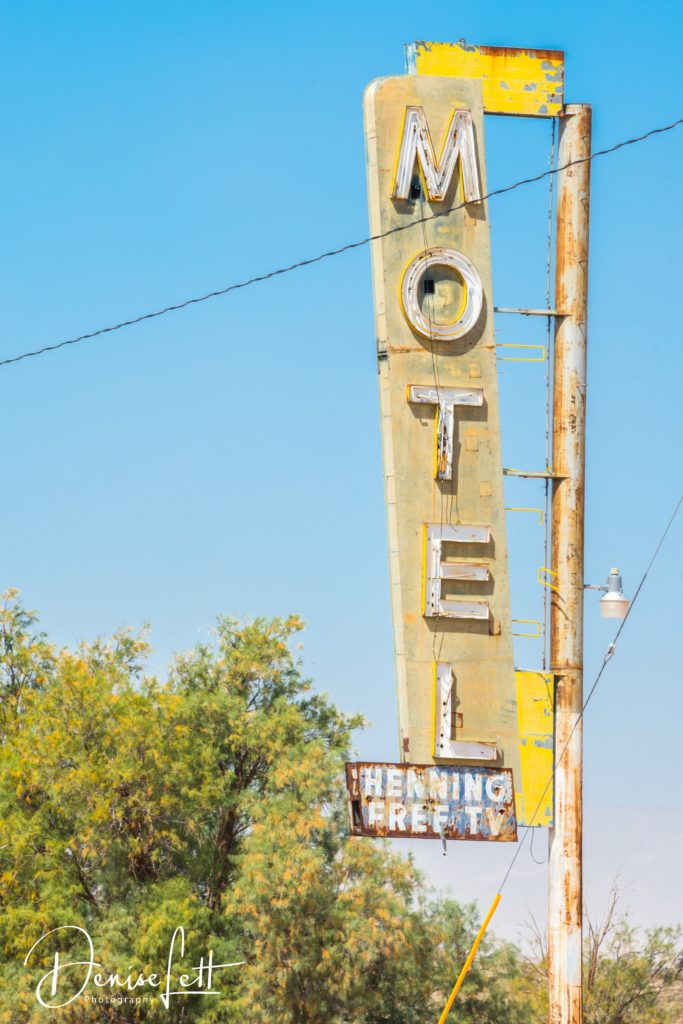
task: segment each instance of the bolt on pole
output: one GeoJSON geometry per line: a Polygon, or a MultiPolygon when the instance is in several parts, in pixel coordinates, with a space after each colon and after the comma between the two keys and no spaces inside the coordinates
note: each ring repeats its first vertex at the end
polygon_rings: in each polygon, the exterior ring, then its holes
{"type": "MultiPolygon", "coordinates": [[[[549,834],[548,922],[549,1024],[582,1024],[582,842],[583,736],[581,716],[583,703],[583,648],[585,436],[590,161],[559,171],[557,201],[555,308],[563,314],[555,323],[554,356],[552,456],[552,568],[557,591],[552,591],[550,617],[550,667],[555,676],[555,760],[562,754],[555,775],[554,825],[549,834]]],[[[560,120],[558,166],[591,156],[591,109],[589,105],[566,105],[560,120]]]]}

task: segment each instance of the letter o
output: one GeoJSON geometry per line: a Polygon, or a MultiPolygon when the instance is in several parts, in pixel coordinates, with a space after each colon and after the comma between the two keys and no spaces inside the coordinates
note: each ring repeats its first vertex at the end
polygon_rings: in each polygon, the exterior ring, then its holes
{"type": "Polygon", "coordinates": [[[480,277],[474,265],[465,255],[453,249],[437,247],[428,249],[420,253],[413,259],[404,272],[401,288],[401,296],[404,314],[410,325],[420,334],[435,341],[450,341],[461,337],[467,333],[476,325],[481,312],[483,301],[483,289],[480,277]],[[420,286],[426,273],[435,266],[446,267],[456,272],[462,281],[465,295],[463,307],[455,320],[442,324],[431,322],[421,310],[418,299],[420,286]]]}

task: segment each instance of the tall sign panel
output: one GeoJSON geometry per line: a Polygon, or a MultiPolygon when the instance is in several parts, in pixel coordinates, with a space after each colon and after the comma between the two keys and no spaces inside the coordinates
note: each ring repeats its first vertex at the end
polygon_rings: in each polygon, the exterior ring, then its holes
{"type": "Polygon", "coordinates": [[[398,697],[401,759],[418,765],[458,763],[511,768],[516,786],[520,777],[516,687],[513,660],[493,314],[490,247],[486,185],[481,84],[475,80],[404,75],[377,80],[367,88],[364,103],[372,247],[373,274],[398,697]]]}

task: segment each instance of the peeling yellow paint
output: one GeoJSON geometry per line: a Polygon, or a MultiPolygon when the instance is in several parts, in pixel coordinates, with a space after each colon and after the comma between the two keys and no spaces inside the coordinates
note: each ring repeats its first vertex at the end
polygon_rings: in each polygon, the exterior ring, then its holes
{"type": "Polygon", "coordinates": [[[410,74],[472,78],[482,82],[484,112],[489,113],[543,117],[557,116],[562,112],[564,81],[564,52],[555,50],[536,50],[470,45],[462,40],[456,43],[416,42],[406,47],[407,65],[410,74]]]}
{"type": "Polygon", "coordinates": [[[551,825],[553,817],[553,785],[547,785],[553,771],[553,675],[541,672],[516,670],[518,727],[520,740],[521,784],[516,780],[517,821],[519,825],[551,825]]]}

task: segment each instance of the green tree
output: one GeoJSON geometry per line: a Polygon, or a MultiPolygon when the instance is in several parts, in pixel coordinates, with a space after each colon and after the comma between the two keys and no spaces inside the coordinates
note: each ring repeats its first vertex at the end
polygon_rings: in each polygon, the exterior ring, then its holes
{"type": "MultiPolygon", "coordinates": [[[[175,659],[166,682],[144,674],[147,640],[128,631],[74,650],[55,651],[37,629],[35,619],[9,593],[0,612],[0,690],[3,737],[0,758],[0,1023],[29,1024],[47,1019],[33,995],[38,977],[53,965],[49,950],[40,946],[26,968],[23,959],[38,937],[67,923],[87,930],[106,972],[150,974],[165,966],[171,934],[179,924],[186,929],[188,965],[213,947],[217,963],[245,960],[247,965],[220,973],[221,998],[177,998],[168,1014],[157,997],[140,1005],[75,1002],[49,1016],[69,1024],[93,1020],[130,1021],[273,1022],[277,1024],[424,1024],[437,1018],[478,927],[476,909],[431,899],[412,863],[392,854],[385,843],[348,838],[341,776],[352,733],[362,720],[344,715],[303,679],[291,648],[299,620],[219,621],[213,640],[175,659]]],[[[534,993],[515,949],[491,940],[483,945],[456,1011],[458,1021],[527,1023],[533,1019],[534,993]]],[[[81,959],[84,939],[75,932],[60,938],[60,947],[81,959]]],[[[76,967],[64,975],[75,988],[76,967]]]]}
{"type": "Polygon", "coordinates": [[[585,1024],[678,1024],[683,1018],[683,996],[679,982],[683,981],[683,954],[680,928],[662,927],[647,929],[644,933],[633,927],[625,916],[617,913],[619,892],[616,886],[612,890],[607,913],[603,921],[597,924],[588,918],[584,962],[585,984],[585,1024]]]}
{"type": "MultiPolygon", "coordinates": [[[[584,913],[584,948],[583,952],[584,1024],[679,1024],[683,1019],[683,949],[681,945],[682,932],[680,928],[662,927],[640,930],[631,925],[626,915],[618,912],[620,891],[616,882],[611,891],[606,913],[602,921],[595,921],[587,909],[584,913]]],[[[547,1017],[547,943],[546,938],[532,917],[531,925],[536,953],[535,961],[528,961],[530,979],[535,982],[538,1016],[534,1019],[543,1020],[547,1017]]]]}

